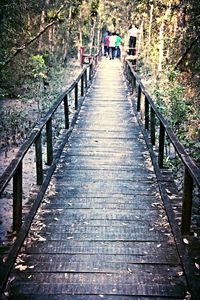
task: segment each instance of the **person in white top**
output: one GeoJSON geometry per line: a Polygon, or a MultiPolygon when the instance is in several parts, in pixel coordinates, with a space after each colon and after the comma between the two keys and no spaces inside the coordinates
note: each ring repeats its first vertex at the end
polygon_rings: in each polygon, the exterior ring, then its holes
{"type": "Polygon", "coordinates": [[[129,31],[129,55],[135,55],[136,51],[135,52],[136,41],[137,35],[139,31],[137,27],[134,25],[130,25],[129,29],[128,33],[129,31]]]}
{"type": "Polygon", "coordinates": [[[111,33],[109,37],[109,51],[110,59],[114,59],[115,55],[116,45],[116,35],[115,33],[111,33]]]}

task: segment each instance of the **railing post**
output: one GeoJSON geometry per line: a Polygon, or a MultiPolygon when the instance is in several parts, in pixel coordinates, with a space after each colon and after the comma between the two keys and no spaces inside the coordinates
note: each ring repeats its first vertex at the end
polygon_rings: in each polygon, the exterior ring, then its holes
{"type": "Polygon", "coordinates": [[[145,115],[145,98],[144,100],[145,97],[143,93],[141,94],[140,105],[140,116],[142,121],[144,121],[145,115]]]}
{"type": "Polygon", "coordinates": [[[190,233],[191,218],[192,208],[192,200],[193,184],[193,180],[187,168],[185,168],[184,181],[183,201],[182,210],[181,230],[181,233],[184,235],[189,235],[190,233]]]}
{"type": "Polygon", "coordinates": [[[87,88],[87,67],[85,70],[85,88],[87,88]]]}
{"type": "Polygon", "coordinates": [[[91,80],[92,76],[92,66],[93,68],[92,62],[89,67],[89,80],[91,80]]]}
{"type": "Polygon", "coordinates": [[[165,133],[165,129],[161,121],[160,124],[159,139],[159,148],[158,159],[158,163],[160,168],[163,168],[164,153],[164,149],[165,133]]]}
{"type": "Polygon", "coordinates": [[[128,80],[130,84],[131,82],[131,69],[129,65],[128,72],[128,80]]]}
{"type": "Polygon", "coordinates": [[[75,110],[77,110],[78,106],[78,83],[76,83],[75,86],[75,110]]]}
{"type": "Polygon", "coordinates": [[[132,82],[132,95],[134,91],[136,86],[136,81],[135,77],[131,72],[132,82]]]}
{"type": "Polygon", "coordinates": [[[139,112],[140,111],[141,101],[141,88],[139,84],[138,86],[137,99],[137,111],[139,112]]]}
{"type": "Polygon", "coordinates": [[[81,77],[81,95],[83,98],[84,94],[84,73],[81,77]]]}
{"type": "Polygon", "coordinates": [[[18,232],[20,229],[22,222],[22,161],[21,161],[13,177],[13,232],[18,232]]]}
{"type": "Polygon", "coordinates": [[[46,130],[47,146],[47,165],[51,165],[53,160],[53,153],[52,136],[52,118],[50,118],[46,124],[46,130]]]}
{"type": "Polygon", "coordinates": [[[64,110],[65,124],[65,129],[69,129],[69,112],[68,99],[68,95],[65,95],[64,98],[64,110]]]}
{"type": "Polygon", "coordinates": [[[83,65],[83,59],[84,51],[84,47],[80,47],[80,62],[81,68],[83,65]]]}
{"type": "Polygon", "coordinates": [[[152,145],[155,145],[155,113],[152,107],[151,108],[151,116],[150,114],[151,120],[150,124],[151,128],[151,141],[152,145]]]}
{"type": "Polygon", "coordinates": [[[36,156],[36,171],[37,181],[37,185],[41,185],[43,182],[43,172],[42,155],[42,148],[41,137],[41,133],[40,133],[37,138],[35,142],[36,156]]]}
{"type": "Polygon", "coordinates": [[[149,103],[147,98],[145,95],[145,129],[147,129],[148,131],[149,127],[149,103]]]}

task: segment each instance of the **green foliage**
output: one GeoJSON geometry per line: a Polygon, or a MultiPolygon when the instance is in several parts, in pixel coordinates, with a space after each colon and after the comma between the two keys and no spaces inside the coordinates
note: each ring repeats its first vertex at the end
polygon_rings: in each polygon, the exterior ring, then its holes
{"type": "Polygon", "coordinates": [[[30,59],[31,68],[32,76],[35,78],[46,78],[46,68],[45,61],[43,55],[33,55],[30,59]]]}
{"type": "Polygon", "coordinates": [[[172,125],[173,128],[178,129],[180,126],[180,124],[184,124],[188,111],[188,107],[184,98],[184,89],[181,85],[177,84],[172,87],[169,88],[168,93],[170,105],[170,111],[169,109],[170,115],[170,121],[172,125]]]}
{"type": "Polygon", "coordinates": [[[18,133],[19,135],[21,131],[21,127],[23,123],[26,119],[27,113],[22,111],[20,111],[15,108],[7,107],[6,109],[5,107],[0,109],[0,116],[1,114],[0,123],[0,137],[1,141],[5,143],[4,146],[7,144],[16,144],[18,133]]]}
{"type": "Polygon", "coordinates": [[[93,18],[93,17],[97,17],[98,13],[99,4],[99,0],[95,0],[97,1],[92,1],[91,6],[90,12],[90,16],[93,18]]]}

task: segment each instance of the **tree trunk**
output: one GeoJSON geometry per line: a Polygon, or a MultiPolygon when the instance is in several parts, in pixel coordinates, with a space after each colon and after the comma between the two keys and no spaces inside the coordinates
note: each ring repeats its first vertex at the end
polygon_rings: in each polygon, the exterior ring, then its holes
{"type": "Polygon", "coordinates": [[[92,25],[91,30],[90,36],[89,49],[89,54],[93,53],[92,52],[92,49],[94,41],[95,32],[96,20],[93,20],[92,24],[90,25],[92,25]]]}
{"type": "Polygon", "coordinates": [[[141,23],[140,28],[138,40],[138,46],[137,44],[138,52],[139,54],[140,52],[140,51],[142,43],[143,36],[144,22],[144,18],[143,18],[141,23]]]}
{"type": "Polygon", "coordinates": [[[163,72],[162,71],[162,65],[164,54],[163,55],[164,47],[164,19],[163,19],[160,27],[159,36],[159,52],[158,67],[157,72],[158,70],[158,75],[159,77],[159,73],[163,72]]]}
{"type": "Polygon", "coordinates": [[[158,77],[160,72],[161,74],[162,70],[162,65],[164,57],[164,33],[165,25],[165,21],[168,20],[169,17],[171,13],[171,2],[170,2],[168,7],[163,18],[160,28],[159,35],[159,52],[158,69],[158,77]]]}
{"type": "Polygon", "coordinates": [[[64,41],[63,50],[63,60],[65,66],[67,63],[67,59],[68,51],[69,43],[70,31],[71,27],[72,11],[71,7],[70,5],[68,19],[66,23],[66,33],[63,40],[64,41]]]}
{"type": "Polygon", "coordinates": [[[151,31],[152,27],[153,13],[154,6],[155,5],[151,4],[150,13],[149,27],[148,34],[148,47],[150,47],[151,41],[151,31]]]}
{"type": "MultiPolygon", "coordinates": [[[[40,22],[39,31],[42,31],[43,27],[44,29],[45,19],[45,12],[44,7],[41,13],[40,22]]],[[[41,51],[43,47],[43,36],[42,34],[39,38],[38,43],[38,51],[41,51]]]]}

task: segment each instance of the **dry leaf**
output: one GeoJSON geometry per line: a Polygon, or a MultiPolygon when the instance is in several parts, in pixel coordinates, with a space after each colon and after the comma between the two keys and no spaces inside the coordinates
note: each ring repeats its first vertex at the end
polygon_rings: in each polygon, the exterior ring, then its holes
{"type": "Polygon", "coordinates": [[[183,271],[179,271],[181,272],[177,272],[178,276],[183,276],[183,271]]]}
{"type": "Polygon", "coordinates": [[[8,281],[10,283],[14,281],[15,279],[14,275],[13,277],[9,278],[8,281]]]}
{"type": "Polygon", "coordinates": [[[18,256],[16,260],[16,262],[17,264],[22,263],[24,263],[24,260],[23,260],[18,256]]]}
{"type": "Polygon", "coordinates": [[[32,265],[34,266],[28,266],[29,269],[32,269],[36,266],[32,265]]]}
{"type": "Polygon", "coordinates": [[[46,238],[42,237],[43,236],[38,236],[38,241],[42,242],[46,241],[46,238]]]}
{"type": "Polygon", "coordinates": [[[183,239],[184,244],[189,244],[189,243],[188,239],[184,238],[183,239]]]}
{"type": "Polygon", "coordinates": [[[134,272],[129,268],[127,268],[128,272],[131,274],[134,272]]]}
{"type": "Polygon", "coordinates": [[[4,262],[2,263],[5,263],[7,259],[7,256],[3,257],[2,261],[4,262]]]}
{"type": "Polygon", "coordinates": [[[195,263],[195,267],[199,270],[200,270],[200,266],[196,261],[195,263]]]}
{"type": "Polygon", "coordinates": [[[27,269],[28,267],[29,266],[25,265],[19,264],[21,265],[18,265],[14,268],[20,271],[23,271],[27,269]]]}

